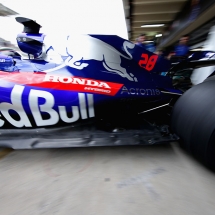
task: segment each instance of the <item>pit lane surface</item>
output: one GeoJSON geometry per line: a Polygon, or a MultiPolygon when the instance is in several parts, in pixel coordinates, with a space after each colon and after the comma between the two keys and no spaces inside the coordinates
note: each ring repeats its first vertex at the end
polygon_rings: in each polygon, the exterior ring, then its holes
{"type": "Polygon", "coordinates": [[[87,214],[114,215],[147,214],[158,215],[162,214],[173,215],[189,214],[190,215],[214,215],[215,207],[215,174],[205,168],[179,148],[178,143],[173,143],[169,145],[148,146],[81,148],[59,149],[24,150],[14,151],[6,149],[0,149],[0,214],[5,215],[26,215],[51,214],[68,215],[73,214],[78,215],[87,214]]]}

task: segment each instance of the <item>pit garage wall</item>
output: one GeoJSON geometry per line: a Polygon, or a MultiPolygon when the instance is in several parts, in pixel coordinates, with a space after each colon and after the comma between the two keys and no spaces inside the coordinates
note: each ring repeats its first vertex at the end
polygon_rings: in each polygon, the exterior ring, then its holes
{"type": "Polygon", "coordinates": [[[74,25],[74,32],[88,34],[99,34],[116,35],[128,40],[128,34],[127,30],[125,17],[125,13],[122,0],[88,0],[90,1],[82,0],[76,1],[66,1],[69,2],[73,2],[71,5],[71,19],[70,17],[71,29],[74,25]]]}
{"type": "MultiPolygon", "coordinates": [[[[29,18],[34,20],[42,26],[41,31],[43,33],[55,35],[58,34],[98,34],[117,35],[127,40],[128,36],[125,18],[125,14],[122,0],[71,0],[49,1],[39,0],[35,1],[23,0],[9,0],[11,1],[4,0],[4,4],[8,7],[16,11],[22,16],[29,18]]],[[[10,28],[7,27],[7,25],[1,26],[7,33],[7,35],[10,35],[11,40],[15,41],[17,33],[21,32],[22,26],[18,23],[16,23],[15,19],[11,19],[10,28]],[[14,30],[13,26],[17,26],[20,27],[20,31],[14,30]]]]}
{"type": "Polygon", "coordinates": [[[72,8],[72,12],[75,13],[76,19],[73,19],[73,23],[75,20],[75,26],[79,25],[79,28],[83,29],[81,33],[94,34],[99,34],[116,35],[121,37],[125,39],[128,39],[128,35],[125,17],[125,13],[122,0],[88,0],[90,1],[82,0],[78,0],[74,5],[74,10],[72,8]],[[80,11],[78,13],[74,11],[80,11]],[[81,11],[80,8],[82,8],[83,9],[81,11]]]}
{"type": "MultiPolygon", "coordinates": [[[[207,66],[209,67],[198,68],[194,70],[191,76],[191,80],[192,84],[196,85],[201,83],[215,71],[215,66],[207,66]]],[[[211,28],[206,41],[205,41],[203,46],[203,50],[208,50],[215,51],[215,42],[214,44],[215,38],[215,26],[214,26],[211,28]]],[[[213,60],[213,54],[212,52],[211,57],[213,60]]]]}
{"type": "Polygon", "coordinates": [[[214,4],[215,4],[215,0],[199,0],[199,2],[195,7],[191,7],[191,4],[193,0],[189,0],[185,5],[182,11],[175,20],[170,26],[164,34],[164,36],[159,46],[161,47],[165,47],[172,40],[179,35],[180,35],[180,31],[181,32],[191,24],[205,11],[211,6],[214,4]]]}

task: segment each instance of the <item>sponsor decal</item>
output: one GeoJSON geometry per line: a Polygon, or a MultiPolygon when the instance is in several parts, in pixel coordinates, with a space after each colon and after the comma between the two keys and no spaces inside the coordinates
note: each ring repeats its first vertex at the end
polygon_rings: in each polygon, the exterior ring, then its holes
{"type": "MultiPolygon", "coordinates": [[[[53,95],[49,92],[41,90],[37,90],[31,89],[28,98],[28,102],[32,115],[37,126],[44,126],[55,125],[61,120],[66,123],[71,123],[75,122],[80,119],[85,119],[95,117],[94,106],[93,94],[78,93],[79,106],[71,106],[72,117],[68,117],[67,111],[65,106],[58,106],[57,108],[58,110],[53,109],[55,103],[55,99],[53,95]],[[42,98],[46,101],[42,104],[39,104],[38,100],[42,98]],[[50,116],[44,119],[42,113],[50,116]]],[[[10,95],[11,103],[5,102],[0,103],[0,109],[1,115],[6,120],[12,125],[19,128],[24,127],[32,127],[32,124],[29,119],[24,109],[22,102],[22,96],[25,86],[15,85],[10,95]],[[20,119],[16,119],[11,115],[11,111],[16,112],[20,119]]],[[[2,127],[5,123],[4,119],[0,119],[0,127],[2,127]]]]}
{"type": "Polygon", "coordinates": [[[32,74],[26,75],[26,73],[10,73],[0,72],[0,79],[2,78],[5,80],[17,83],[18,84],[23,84],[29,86],[33,86],[37,87],[53,89],[60,90],[74,91],[83,92],[87,92],[91,93],[108,95],[113,96],[120,90],[123,85],[118,83],[108,82],[97,80],[79,77],[61,76],[57,75],[45,74],[32,74]]]}
{"type": "MultiPolygon", "coordinates": [[[[50,62],[61,63],[60,68],[67,66],[71,67],[75,69],[82,70],[89,66],[90,60],[94,60],[102,62],[105,69],[111,74],[115,74],[125,78],[130,81],[138,82],[137,78],[133,74],[128,72],[125,68],[121,66],[122,59],[132,60],[133,58],[129,50],[133,50],[136,45],[128,41],[124,40],[122,44],[122,48],[125,53],[124,54],[120,52],[114,47],[107,43],[101,40],[86,34],[84,35],[78,35],[78,38],[74,35],[70,35],[66,38],[62,38],[63,44],[62,42],[62,50],[58,48],[59,44],[58,40],[56,45],[52,38],[49,42],[49,36],[47,36],[43,42],[46,53],[44,56],[44,61],[50,62]],[[77,39],[83,42],[77,44],[77,39]],[[67,57],[64,62],[63,57],[67,57]],[[66,50],[66,52],[62,51],[63,50],[66,50]],[[65,43],[65,39],[67,40],[65,43]]],[[[58,70],[58,67],[52,69],[43,71],[49,73],[47,72],[58,70]]]]}
{"type": "Polygon", "coordinates": [[[124,86],[123,85],[121,92],[121,94],[134,95],[138,95],[142,96],[140,95],[147,96],[159,95],[162,93],[157,89],[152,89],[136,88],[128,88],[124,86]]]}

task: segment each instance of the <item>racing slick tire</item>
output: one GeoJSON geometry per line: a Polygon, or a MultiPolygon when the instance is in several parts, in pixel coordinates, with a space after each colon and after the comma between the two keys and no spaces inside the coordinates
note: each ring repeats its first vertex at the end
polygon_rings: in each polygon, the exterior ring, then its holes
{"type": "Polygon", "coordinates": [[[171,119],[171,126],[173,131],[180,137],[183,147],[187,150],[208,167],[215,171],[215,80],[212,80],[204,82],[200,84],[193,87],[182,95],[178,100],[174,106],[171,119]]]}

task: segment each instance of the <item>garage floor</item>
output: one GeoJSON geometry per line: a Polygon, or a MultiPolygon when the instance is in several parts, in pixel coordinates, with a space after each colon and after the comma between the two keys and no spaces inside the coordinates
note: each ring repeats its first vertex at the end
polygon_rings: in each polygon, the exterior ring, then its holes
{"type": "Polygon", "coordinates": [[[160,215],[215,215],[215,175],[202,166],[178,147],[177,143],[168,145],[141,147],[110,147],[88,148],[54,149],[28,150],[14,151],[3,149],[0,150],[0,215],[36,215],[40,214],[79,215],[137,215],[141,214],[160,215]]]}

